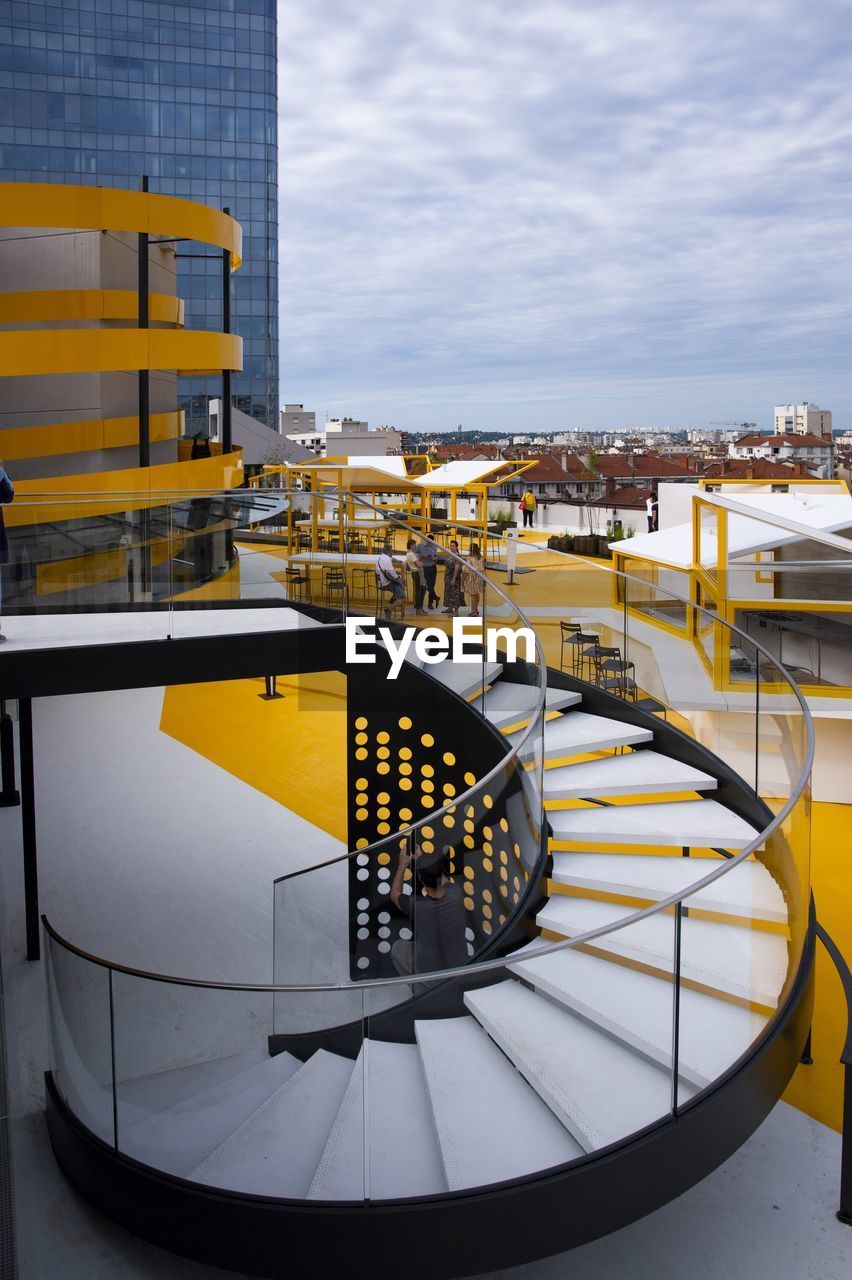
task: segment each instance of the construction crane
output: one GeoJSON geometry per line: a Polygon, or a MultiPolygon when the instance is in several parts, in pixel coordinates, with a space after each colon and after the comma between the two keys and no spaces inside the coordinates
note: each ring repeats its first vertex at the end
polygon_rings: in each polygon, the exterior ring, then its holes
{"type": "Polygon", "coordinates": [[[722,425],[732,427],[737,427],[746,432],[757,430],[757,424],[753,422],[729,420],[711,420],[709,425],[722,425]]]}

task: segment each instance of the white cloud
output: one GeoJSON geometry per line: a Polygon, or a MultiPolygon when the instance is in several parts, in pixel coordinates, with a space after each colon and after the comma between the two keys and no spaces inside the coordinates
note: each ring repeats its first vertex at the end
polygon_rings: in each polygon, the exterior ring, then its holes
{"type": "Polygon", "coordinates": [[[347,0],[317,0],[309,7],[283,6],[279,20],[282,397],[405,425],[538,425],[545,403],[554,424],[624,422],[624,388],[643,387],[645,422],[692,419],[740,415],[765,420],[782,393],[824,400],[840,414],[852,408],[845,370],[852,310],[849,179],[852,132],[852,66],[842,7],[826,1],[760,0],[747,11],[727,1],[615,3],[483,0],[463,6],[443,0],[419,8],[394,0],[371,12],[347,0]],[[722,413],[726,376],[740,402],[722,413]]]}

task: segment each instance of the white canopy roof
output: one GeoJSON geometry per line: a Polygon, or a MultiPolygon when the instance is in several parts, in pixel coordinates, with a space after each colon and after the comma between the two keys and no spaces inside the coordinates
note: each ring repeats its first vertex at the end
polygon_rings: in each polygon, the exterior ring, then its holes
{"type": "Polygon", "coordinates": [[[507,466],[505,460],[455,460],[443,464],[423,476],[417,477],[415,482],[422,488],[436,490],[459,488],[483,482],[492,473],[507,466]]]}
{"type": "Polygon", "coordinates": [[[309,462],[294,464],[298,469],[341,474],[343,488],[367,487],[380,491],[394,491],[399,481],[403,482],[401,490],[412,488],[412,479],[407,476],[405,458],[398,456],[350,456],[341,462],[330,461],[325,458],[316,458],[309,462]]]}
{"type": "MultiPolygon", "coordinates": [[[[736,501],[755,510],[755,519],[728,512],[728,559],[803,541],[806,535],[785,532],[760,520],[759,513],[763,511],[807,525],[815,531],[834,532],[852,527],[852,497],[848,494],[819,492],[815,487],[807,492],[781,493],[737,493],[736,501]]],[[[636,535],[630,539],[609,544],[615,551],[687,570],[692,564],[692,522],[675,525],[655,532],[636,535]]],[[[715,521],[708,521],[702,537],[701,563],[707,568],[717,564],[716,529],[715,521]]]]}
{"type": "Polygon", "coordinates": [[[407,474],[405,459],[400,456],[352,456],[339,462],[322,458],[296,465],[301,469],[341,473],[343,488],[371,487],[377,491],[394,491],[393,481],[403,481],[402,490],[419,489],[434,491],[463,488],[486,481],[490,475],[507,467],[506,460],[450,461],[425,474],[414,476],[407,474]]]}

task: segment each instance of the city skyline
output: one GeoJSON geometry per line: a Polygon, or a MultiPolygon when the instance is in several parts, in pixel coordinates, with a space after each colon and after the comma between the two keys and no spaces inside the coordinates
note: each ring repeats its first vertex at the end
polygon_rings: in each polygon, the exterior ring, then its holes
{"type": "Polygon", "coordinates": [[[533,2],[522,9],[500,1],[465,11],[439,0],[426,16],[398,3],[367,14],[348,0],[322,0],[308,11],[280,10],[281,400],[304,402],[321,417],[347,414],[408,429],[546,430],[706,426],[714,419],[750,420],[770,430],[774,403],[809,399],[833,409],[838,427],[852,418],[852,387],[846,368],[852,301],[846,245],[852,227],[846,192],[852,99],[843,7],[831,1],[765,0],[746,13],[726,0],[685,10],[666,0],[645,5],[533,2]]]}

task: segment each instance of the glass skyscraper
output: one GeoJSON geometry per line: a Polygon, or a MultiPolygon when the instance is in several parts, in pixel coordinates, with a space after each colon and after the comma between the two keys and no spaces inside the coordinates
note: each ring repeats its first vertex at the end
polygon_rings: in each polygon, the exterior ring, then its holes
{"type": "MultiPolygon", "coordinates": [[[[150,190],[228,208],[244,228],[243,268],[232,277],[232,328],[244,338],[244,369],[232,379],[234,406],[278,430],[277,161],[276,0],[196,0],[183,4],[143,0],[64,0],[54,4],[0,1],[0,181],[46,181],[136,188],[147,173],[150,190]]],[[[186,299],[186,327],[221,328],[221,259],[179,259],[179,294],[186,299]]],[[[206,422],[206,398],[222,393],[219,380],[181,380],[179,393],[190,433],[206,422]]],[[[178,252],[209,253],[203,245],[181,244],[178,252]]]]}

